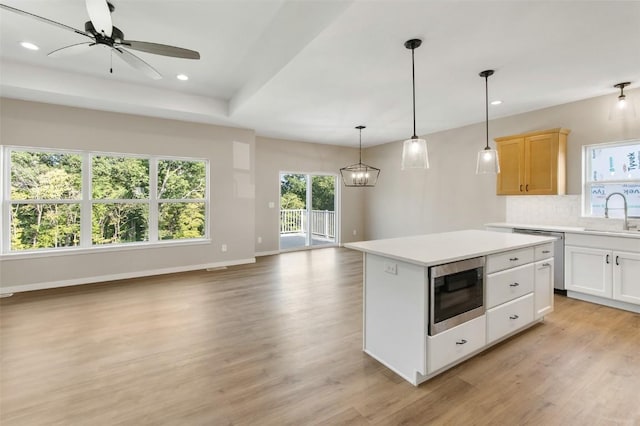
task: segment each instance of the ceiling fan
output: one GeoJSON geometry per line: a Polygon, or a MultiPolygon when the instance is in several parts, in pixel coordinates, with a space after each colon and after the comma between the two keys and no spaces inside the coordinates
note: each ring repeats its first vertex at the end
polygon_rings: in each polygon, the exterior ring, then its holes
{"type": "Polygon", "coordinates": [[[108,48],[130,66],[142,72],[153,79],[162,79],[161,74],[150,65],[140,58],[127,50],[128,49],[149,53],[172,57],[188,59],[200,59],[200,54],[196,51],[162,44],[139,41],[126,40],[122,31],[116,27],[112,25],[111,14],[115,8],[112,3],[105,0],[86,0],[86,7],[90,20],[85,23],[83,31],[49,19],[0,3],[0,8],[30,17],[89,38],[91,41],[71,45],[49,52],[48,57],[60,57],[84,52],[94,46],[103,46],[108,48]]]}

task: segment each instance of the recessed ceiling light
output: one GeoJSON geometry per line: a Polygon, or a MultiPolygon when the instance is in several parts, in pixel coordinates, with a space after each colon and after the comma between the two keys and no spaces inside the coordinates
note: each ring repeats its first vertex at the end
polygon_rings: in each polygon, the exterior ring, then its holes
{"type": "Polygon", "coordinates": [[[22,47],[23,47],[29,50],[39,50],[39,47],[36,45],[32,43],[28,42],[25,41],[20,43],[22,47]]]}
{"type": "Polygon", "coordinates": [[[500,100],[493,100],[495,101],[491,101],[491,105],[498,105],[502,104],[502,101],[500,100]]]}
{"type": "Polygon", "coordinates": [[[179,80],[184,81],[186,81],[190,78],[187,75],[183,74],[179,74],[175,77],[179,80]]]}

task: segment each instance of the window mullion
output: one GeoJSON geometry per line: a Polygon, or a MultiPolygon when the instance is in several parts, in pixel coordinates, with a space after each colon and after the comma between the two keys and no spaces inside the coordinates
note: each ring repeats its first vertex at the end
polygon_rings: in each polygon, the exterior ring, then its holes
{"type": "Polygon", "coordinates": [[[11,177],[10,168],[10,154],[11,152],[9,148],[4,148],[0,153],[0,158],[3,174],[0,178],[0,182],[2,182],[2,188],[0,188],[1,198],[2,202],[0,218],[2,225],[2,237],[0,243],[0,253],[10,252],[11,243],[11,201],[10,182],[11,177]]]}
{"type": "Polygon", "coordinates": [[[88,153],[82,153],[82,184],[81,209],[80,246],[86,248],[92,246],[92,165],[92,155],[88,153]]]}
{"type": "Polygon", "coordinates": [[[158,158],[151,158],[149,166],[149,238],[149,242],[158,242],[158,233],[159,220],[158,215],[159,209],[157,195],[158,181],[157,183],[158,173],[157,174],[158,166],[158,158]]]}

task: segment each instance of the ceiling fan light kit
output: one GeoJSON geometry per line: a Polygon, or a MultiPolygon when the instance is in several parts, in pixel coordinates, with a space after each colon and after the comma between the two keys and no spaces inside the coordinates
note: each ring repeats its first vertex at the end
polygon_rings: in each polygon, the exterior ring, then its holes
{"type": "Polygon", "coordinates": [[[367,128],[364,126],[354,127],[359,130],[360,134],[359,153],[359,162],[357,163],[340,169],[340,173],[342,177],[343,182],[346,187],[372,187],[376,185],[378,177],[380,173],[380,169],[363,163],[361,157],[362,152],[361,141],[362,129],[367,128]]]}
{"type": "Polygon", "coordinates": [[[426,140],[419,138],[416,134],[415,84],[415,72],[414,51],[421,45],[422,41],[419,39],[412,39],[407,41],[404,45],[406,48],[411,50],[412,58],[412,77],[413,99],[413,135],[411,138],[404,141],[402,155],[401,170],[411,169],[415,168],[420,169],[425,169],[429,168],[429,161],[426,140]]]}
{"type": "Polygon", "coordinates": [[[123,32],[112,24],[111,14],[115,9],[112,4],[104,0],[86,0],[86,7],[90,20],[85,23],[83,31],[32,13],[6,5],[0,3],[0,8],[64,29],[89,38],[91,41],[83,43],[78,43],[52,51],[48,56],[55,57],[62,57],[68,55],[81,53],[96,45],[106,46],[127,64],[154,79],[162,79],[161,74],[149,64],[134,54],[128,51],[127,49],[171,57],[187,59],[200,59],[200,54],[196,51],[168,45],[140,41],[126,40],[123,32]]]}

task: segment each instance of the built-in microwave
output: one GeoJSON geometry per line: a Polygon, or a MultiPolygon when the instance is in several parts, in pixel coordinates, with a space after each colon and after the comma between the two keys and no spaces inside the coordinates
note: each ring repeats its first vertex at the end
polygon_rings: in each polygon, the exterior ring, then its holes
{"type": "Polygon", "coordinates": [[[484,273],[485,257],[478,257],[435,266],[429,268],[430,283],[429,322],[429,335],[433,336],[448,329],[485,314],[485,286],[484,273]]]}

